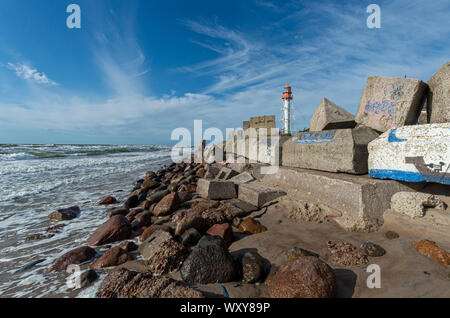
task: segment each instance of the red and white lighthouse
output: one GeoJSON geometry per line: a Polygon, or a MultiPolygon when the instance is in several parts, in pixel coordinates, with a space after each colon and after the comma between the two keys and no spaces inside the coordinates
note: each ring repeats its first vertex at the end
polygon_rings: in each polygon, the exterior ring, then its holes
{"type": "Polygon", "coordinates": [[[282,120],[284,124],[284,127],[282,131],[285,135],[291,132],[291,102],[293,99],[291,88],[288,83],[284,88],[282,99],[284,101],[283,110],[283,116],[282,120]]]}

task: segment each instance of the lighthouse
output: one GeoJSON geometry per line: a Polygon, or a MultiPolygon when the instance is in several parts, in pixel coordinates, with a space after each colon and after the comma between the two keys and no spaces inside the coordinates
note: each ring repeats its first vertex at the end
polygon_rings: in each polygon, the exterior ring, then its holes
{"type": "Polygon", "coordinates": [[[291,102],[293,98],[291,88],[288,83],[286,85],[283,92],[282,99],[284,102],[282,110],[283,110],[283,116],[282,120],[284,125],[284,127],[282,131],[283,134],[289,134],[291,131],[291,102]]]}

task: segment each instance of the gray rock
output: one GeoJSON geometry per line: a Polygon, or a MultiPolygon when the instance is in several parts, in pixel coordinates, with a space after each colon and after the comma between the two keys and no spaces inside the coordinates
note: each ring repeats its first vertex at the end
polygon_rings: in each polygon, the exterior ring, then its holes
{"type": "Polygon", "coordinates": [[[386,254],[386,253],[385,249],[381,247],[381,246],[371,242],[366,242],[362,244],[361,248],[364,253],[368,256],[373,257],[380,257],[386,254]]]}
{"type": "Polygon", "coordinates": [[[242,281],[245,283],[255,283],[262,279],[265,273],[264,260],[258,253],[250,251],[245,253],[242,257],[242,281]]]}
{"type": "Polygon", "coordinates": [[[370,76],[367,81],[367,85],[362,95],[357,113],[355,119],[358,124],[362,124],[382,132],[387,131],[392,128],[416,124],[417,119],[423,103],[427,85],[420,80],[414,79],[370,76]]]}
{"type": "Polygon", "coordinates": [[[81,274],[80,279],[81,284],[81,288],[84,288],[89,286],[98,279],[99,276],[98,275],[96,271],[89,269],[81,274]]]}
{"type": "Polygon", "coordinates": [[[132,195],[125,201],[124,206],[127,209],[131,209],[137,207],[139,204],[139,195],[132,195]]]}
{"type": "Polygon", "coordinates": [[[214,200],[220,200],[236,198],[237,196],[235,186],[232,181],[215,180],[205,179],[200,179],[197,184],[197,192],[202,198],[214,200]]]}
{"type": "Polygon", "coordinates": [[[220,283],[230,282],[235,276],[235,264],[233,258],[228,251],[224,240],[218,236],[211,236],[207,235],[202,237],[197,245],[193,248],[191,253],[184,262],[181,268],[181,275],[184,280],[191,283],[205,284],[220,283]]]}
{"type": "Polygon", "coordinates": [[[353,115],[344,109],[340,107],[326,98],[323,98],[320,104],[315,113],[314,113],[310,122],[310,131],[318,131],[335,129],[339,129],[354,128],[356,125],[353,115]]]}
{"type": "Polygon", "coordinates": [[[430,123],[443,123],[450,122],[450,62],[446,62],[430,79],[428,82],[430,89],[428,96],[428,108],[431,114],[430,119],[430,123]]]}
{"type": "Polygon", "coordinates": [[[181,238],[184,245],[188,247],[194,247],[198,242],[201,238],[202,236],[199,231],[194,228],[190,228],[182,234],[181,238]]]}

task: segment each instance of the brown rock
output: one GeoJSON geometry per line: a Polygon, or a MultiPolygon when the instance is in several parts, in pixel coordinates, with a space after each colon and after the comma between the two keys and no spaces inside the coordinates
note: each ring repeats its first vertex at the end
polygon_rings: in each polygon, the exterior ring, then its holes
{"type": "Polygon", "coordinates": [[[137,215],[135,219],[137,221],[142,225],[140,226],[150,226],[152,221],[152,214],[148,211],[144,211],[137,215]]]}
{"type": "Polygon", "coordinates": [[[177,224],[175,232],[175,235],[180,236],[187,230],[191,228],[194,228],[200,232],[204,231],[205,225],[205,219],[201,216],[191,211],[180,221],[177,224]]]}
{"type": "Polygon", "coordinates": [[[50,268],[49,271],[57,270],[58,271],[66,270],[67,267],[72,264],[81,264],[86,262],[94,258],[96,254],[96,252],[94,249],[87,246],[84,246],[70,251],[59,257],[53,264],[50,268]]]}
{"type": "Polygon", "coordinates": [[[144,179],[150,179],[157,178],[157,177],[156,173],[152,171],[148,171],[146,174],[144,179]]]}
{"type": "Polygon", "coordinates": [[[140,273],[122,268],[109,274],[102,282],[97,292],[96,297],[101,298],[204,298],[204,295],[200,292],[190,287],[184,283],[165,277],[153,276],[151,272],[140,273]]]}
{"type": "Polygon", "coordinates": [[[143,233],[142,233],[140,237],[140,241],[143,242],[153,234],[158,231],[161,230],[166,232],[171,233],[173,232],[172,228],[166,225],[154,225],[145,229],[143,233]]]}
{"type": "Polygon", "coordinates": [[[206,234],[212,235],[216,235],[222,237],[227,245],[231,244],[233,240],[233,232],[231,227],[229,223],[226,223],[222,224],[216,224],[211,227],[207,230],[206,234]]]}
{"type": "Polygon", "coordinates": [[[316,257],[312,256],[305,256],[294,261],[283,264],[273,276],[266,282],[268,289],[268,297],[273,298],[330,298],[335,296],[336,284],[336,278],[334,272],[330,266],[316,257]]]}
{"type": "Polygon", "coordinates": [[[33,241],[37,240],[41,240],[50,238],[54,237],[55,234],[50,234],[46,235],[42,234],[32,234],[34,235],[27,236],[25,240],[25,242],[33,241]]]}
{"type": "Polygon", "coordinates": [[[91,269],[97,269],[115,266],[120,265],[124,263],[133,259],[131,255],[129,255],[126,251],[119,247],[114,247],[110,249],[93,263],[91,266],[91,269]]]}
{"type": "Polygon", "coordinates": [[[223,210],[219,208],[214,208],[216,209],[209,209],[204,211],[201,215],[205,220],[205,225],[207,228],[211,227],[215,224],[222,224],[227,222],[227,219],[223,210]]]}
{"type": "Polygon", "coordinates": [[[77,217],[78,213],[80,213],[80,209],[78,206],[74,206],[66,209],[60,209],[51,213],[52,214],[48,215],[49,219],[59,221],[71,220],[77,217]]]}
{"type": "Polygon", "coordinates": [[[147,179],[142,183],[141,188],[142,189],[146,189],[145,193],[146,191],[147,193],[149,189],[154,189],[159,186],[159,183],[154,181],[150,179],[147,179]]]}
{"type": "Polygon", "coordinates": [[[111,218],[112,216],[119,215],[125,216],[126,215],[130,212],[129,211],[127,208],[123,207],[118,207],[120,208],[115,208],[108,211],[108,217],[111,218]]]}
{"type": "Polygon", "coordinates": [[[138,249],[138,245],[137,245],[132,241],[128,241],[126,242],[122,242],[124,243],[120,244],[120,248],[121,248],[127,252],[132,252],[137,250],[138,249]]]}
{"type": "Polygon", "coordinates": [[[152,213],[156,216],[165,216],[170,214],[175,211],[178,206],[180,203],[178,195],[176,192],[167,195],[156,205],[152,213]]]}
{"type": "Polygon", "coordinates": [[[136,216],[144,211],[142,208],[138,208],[136,209],[135,209],[131,211],[127,214],[126,213],[126,217],[131,223],[136,217],[136,216]]]}
{"type": "Polygon", "coordinates": [[[110,196],[106,197],[98,202],[97,205],[109,205],[117,203],[117,202],[116,198],[112,197],[113,196],[110,196]]]}
{"type": "Polygon", "coordinates": [[[240,223],[238,231],[241,233],[247,233],[256,234],[261,233],[267,231],[267,228],[264,226],[258,221],[253,218],[249,217],[245,219],[240,223]]]}
{"type": "Polygon", "coordinates": [[[121,215],[117,215],[112,217],[98,228],[89,238],[87,241],[90,246],[97,246],[118,241],[129,238],[131,233],[131,225],[127,218],[121,215]]]}
{"type": "Polygon", "coordinates": [[[59,225],[52,226],[47,228],[46,231],[46,232],[51,233],[57,233],[61,231],[59,230],[67,225],[65,224],[57,224],[59,225]]]}
{"type": "Polygon", "coordinates": [[[441,248],[438,247],[435,242],[434,242],[427,240],[423,240],[414,244],[414,249],[421,254],[438,262],[441,264],[446,265],[450,265],[450,254],[441,248]]]}

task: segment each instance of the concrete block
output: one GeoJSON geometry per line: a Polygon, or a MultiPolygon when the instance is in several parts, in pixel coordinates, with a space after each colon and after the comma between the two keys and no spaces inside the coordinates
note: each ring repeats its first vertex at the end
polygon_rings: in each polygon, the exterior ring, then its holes
{"type": "Polygon", "coordinates": [[[217,180],[203,179],[199,179],[197,185],[197,192],[202,198],[212,200],[223,200],[237,198],[236,188],[233,182],[229,181],[217,180]]]}
{"type": "Polygon", "coordinates": [[[431,114],[430,117],[430,123],[443,123],[450,122],[450,62],[446,62],[430,79],[428,82],[429,88],[430,88],[428,96],[428,108],[431,114]]]}
{"type": "Polygon", "coordinates": [[[248,172],[244,172],[240,174],[231,178],[230,181],[231,181],[238,184],[243,184],[248,183],[256,179],[248,172]]]}
{"type": "Polygon", "coordinates": [[[447,205],[436,196],[427,193],[415,192],[396,192],[391,199],[391,209],[397,212],[407,215],[412,218],[424,217],[426,211],[430,208],[440,210],[445,210],[447,205]]]}
{"type": "Polygon", "coordinates": [[[211,164],[216,162],[219,163],[225,160],[223,147],[218,145],[212,144],[211,144],[204,148],[203,159],[205,163],[211,164]]]}
{"type": "Polygon", "coordinates": [[[363,92],[355,119],[356,122],[372,128],[379,131],[384,132],[392,128],[415,124],[424,101],[427,85],[420,80],[416,79],[412,79],[385,77],[380,77],[370,76],[367,81],[367,85],[363,92]]]}
{"type": "Polygon", "coordinates": [[[355,128],[356,125],[355,118],[352,114],[337,105],[324,97],[319,106],[312,117],[310,124],[310,131],[317,131],[337,129],[342,129],[355,128]]]}
{"type": "Polygon", "coordinates": [[[384,211],[390,208],[391,197],[396,193],[400,191],[412,191],[407,186],[395,181],[385,180],[370,179],[367,175],[361,176],[346,174],[338,174],[327,172],[280,167],[276,174],[267,175],[263,178],[263,182],[274,186],[279,186],[294,190],[303,195],[305,199],[325,205],[334,210],[340,212],[342,216],[333,218],[340,226],[349,231],[370,232],[377,231],[383,222],[382,218],[384,211]]]}
{"type": "Polygon", "coordinates": [[[238,172],[232,169],[226,167],[222,167],[219,173],[217,174],[216,179],[219,180],[228,180],[239,174],[238,172]]]}
{"type": "Polygon", "coordinates": [[[238,191],[238,199],[244,201],[258,207],[262,207],[266,203],[276,199],[279,197],[286,195],[286,192],[273,188],[258,185],[240,184],[238,191]]]}
{"type": "Polygon", "coordinates": [[[206,143],[206,141],[205,140],[201,140],[194,150],[194,162],[197,163],[203,163],[204,161],[203,154],[205,149],[206,143]]]}
{"type": "Polygon", "coordinates": [[[395,128],[383,134],[378,138],[369,144],[369,173],[372,178],[391,179],[414,182],[432,182],[450,185],[450,123],[443,124],[433,124],[410,126],[395,128]]]}
{"type": "Polygon", "coordinates": [[[318,132],[300,133],[291,138],[283,144],[281,161],[282,166],[303,168],[334,172],[342,172],[356,174],[366,174],[368,171],[367,161],[368,157],[367,145],[371,141],[378,137],[379,133],[367,127],[362,126],[354,129],[347,129],[318,132]]]}

